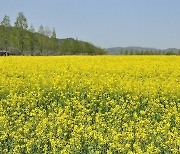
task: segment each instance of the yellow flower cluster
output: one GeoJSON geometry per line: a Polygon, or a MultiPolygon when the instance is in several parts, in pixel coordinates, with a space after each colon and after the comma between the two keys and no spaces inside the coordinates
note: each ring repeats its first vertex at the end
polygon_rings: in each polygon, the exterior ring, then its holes
{"type": "Polygon", "coordinates": [[[61,57],[0,57],[0,153],[49,153],[95,153],[99,154],[124,153],[148,153],[179,153],[180,145],[180,57],[176,56],[67,56],[61,57]]]}

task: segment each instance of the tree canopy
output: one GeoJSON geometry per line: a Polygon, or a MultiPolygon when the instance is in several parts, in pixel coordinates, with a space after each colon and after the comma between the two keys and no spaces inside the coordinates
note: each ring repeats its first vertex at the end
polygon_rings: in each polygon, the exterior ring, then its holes
{"type": "Polygon", "coordinates": [[[74,54],[83,54],[92,55],[105,54],[106,52],[102,49],[91,44],[77,39],[70,38],[62,39],[58,39],[57,37],[55,28],[52,28],[52,30],[47,26],[45,27],[42,25],[39,26],[38,31],[36,31],[33,25],[28,26],[27,18],[25,16],[23,12],[19,12],[13,26],[11,26],[10,17],[7,15],[5,15],[1,22],[0,27],[0,49],[8,50],[12,53],[10,54],[18,55],[16,54],[23,55],[60,55],[69,54],[67,55],[74,54]]]}

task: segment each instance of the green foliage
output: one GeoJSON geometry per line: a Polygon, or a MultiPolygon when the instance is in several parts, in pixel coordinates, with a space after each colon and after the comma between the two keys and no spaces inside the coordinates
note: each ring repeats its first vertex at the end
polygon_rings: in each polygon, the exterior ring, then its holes
{"type": "Polygon", "coordinates": [[[28,27],[27,20],[23,13],[24,12],[19,12],[15,23],[15,27],[18,27],[22,29],[27,29],[28,27]]]}
{"type": "Polygon", "coordinates": [[[44,49],[45,43],[44,39],[45,41],[44,37],[44,33],[45,35],[44,30],[44,28],[41,24],[38,30],[39,35],[38,38],[38,47],[41,53],[41,56],[44,49]]]}
{"type": "Polygon", "coordinates": [[[58,51],[59,46],[58,43],[56,36],[56,32],[54,27],[53,29],[51,38],[50,47],[52,51],[58,51]]]}
{"type": "Polygon", "coordinates": [[[142,49],[144,50],[141,49],[137,50],[139,49],[135,49],[129,48],[128,47],[126,48],[117,49],[117,50],[112,48],[108,49],[106,49],[108,53],[114,55],[114,54],[118,55],[116,54],[123,55],[180,55],[180,50],[176,49],[171,49],[161,50],[153,49],[155,50],[151,49],[145,49],[147,50],[142,49]]]}
{"type": "Polygon", "coordinates": [[[28,36],[28,42],[29,48],[31,52],[31,55],[35,54],[33,52],[35,51],[37,39],[35,34],[35,30],[33,25],[31,25],[29,29],[28,36]]]}
{"type": "Polygon", "coordinates": [[[60,47],[63,54],[78,54],[93,55],[98,55],[105,54],[105,51],[100,48],[96,47],[93,45],[89,43],[73,39],[69,38],[71,39],[67,39],[63,40],[60,47]]]}
{"type": "Polygon", "coordinates": [[[10,45],[10,35],[11,37],[10,28],[11,30],[10,20],[9,16],[5,15],[1,23],[0,32],[0,46],[1,46],[7,51],[10,45]]]}
{"type": "Polygon", "coordinates": [[[10,21],[10,17],[7,15],[5,15],[1,23],[2,26],[7,27],[11,27],[10,21]]]}
{"type": "Polygon", "coordinates": [[[57,39],[56,34],[55,28],[51,31],[48,26],[44,28],[41,24],[38,30],[38,32],[36,32],[33,25],[31,25],[28,29],[28,25],[27,20],[23,13],[24,12],[19,12],[13,27],[12,25],[12,28],[10,24],[10,20],[9,16],[5,15],[1,23],[0,28],[0,48],[11,51],[11,54],[18,55],[16,54],[27,55],[51,55],[74,54],[76,55],[81,54],[96,55],[101,54],[105,54],[105,51],[89,43],[73,39],[74,38],[62,39],[57,39]]]}
{"type": "Polygon", "coordinates": [[[27,20],[23,13],[21,12],[20,12],[17,17],[15,24],[14,32],[15,36],[15,41],[16,39],[15,43],[17,46],[17,47],[22,53],[23,55],[23,52],[25,49],[28,43],[28,39],[27,30],[28,27],[27,20]]]}

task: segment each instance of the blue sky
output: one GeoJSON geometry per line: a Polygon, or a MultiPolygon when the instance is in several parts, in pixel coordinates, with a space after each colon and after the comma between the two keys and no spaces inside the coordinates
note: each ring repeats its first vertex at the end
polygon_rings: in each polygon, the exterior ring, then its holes
{"type": "Polygon", "coordinates": [[[92,43],[103,48],[122,46],[122,47],[129,46],[153,47],[161,49],[176,47],[174,48],[180,48],[180,0],[0,0],[0,21],[3,17],[6,14],[10,16],[11,22],[13,25],[19,11],[20,12],[24,12],[29,24],[33,24],[37,30],[40,25],[47,26],[51,28],[55,27],[57,33],[57,37],[61,38],[72,37],[92,43]]]}

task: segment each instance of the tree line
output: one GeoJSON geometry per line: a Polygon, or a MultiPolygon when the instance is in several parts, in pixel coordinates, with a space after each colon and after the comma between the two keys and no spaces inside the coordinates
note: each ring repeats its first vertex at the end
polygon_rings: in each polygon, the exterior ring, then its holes
{"type": "Polygon", "coordinates": [[[63,39],[58,39],[56,36],[56,32],[54,27],[52,30],[48,27],[44,27],[43,25],[40,25],[37,32],[32,24],[29,26],[26,18],[23,12],[19,12],[15,22],[13,26],[11,24],[9,15],[5,15],[0,24],[0,48],[1,50],[10,51],[12,55],[13,54],[18,55],[16,54],[23,55],[54,55],[75,54],[88,54],[92,55],[101,54],[105,54],[104,50],[89,43],[75,39],[71,38],[63,39]]]}
{"type": "Polygon", "coordinates": [[[180,55],[180,50],[175,50],[171,49],[165,50],[140,50],[142,51],[137,50],[129,49],[131,50],[126,49],[126,50],[121,49],[119,52],[119,55],[180,55]]]}

